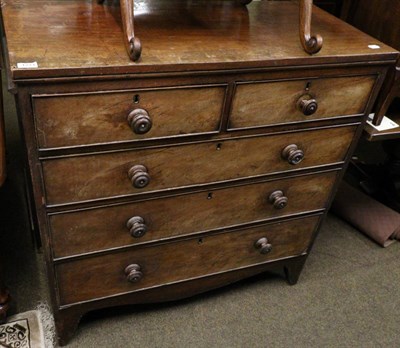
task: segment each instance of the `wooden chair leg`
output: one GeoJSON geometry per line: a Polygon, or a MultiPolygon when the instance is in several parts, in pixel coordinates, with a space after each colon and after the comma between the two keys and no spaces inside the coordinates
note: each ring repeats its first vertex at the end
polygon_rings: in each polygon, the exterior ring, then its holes
{"type": "Polygon", "coordinates": [[[300,40],[305,51],[310,54],[314,54],[320,51],[322,47],[323,41],[322,37],[318,34],[313,36],[311,33],[311,28],[312,10],[313,0],[300,0],[299,2],[300,22],[299,26],[300,40]]]}

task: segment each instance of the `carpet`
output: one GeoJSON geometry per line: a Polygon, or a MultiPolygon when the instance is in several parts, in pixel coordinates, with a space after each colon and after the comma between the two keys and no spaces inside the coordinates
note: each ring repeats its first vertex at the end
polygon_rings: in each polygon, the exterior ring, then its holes
{"type": "Polygon", "coordinates": [[[17,314],[8,318],[5,324],[0,325],[0,348],[50,348],[54,347],[54,326],[52,317],[46,305],[39,305],[37,310],[28,311],[23,313],[17,314]]]}

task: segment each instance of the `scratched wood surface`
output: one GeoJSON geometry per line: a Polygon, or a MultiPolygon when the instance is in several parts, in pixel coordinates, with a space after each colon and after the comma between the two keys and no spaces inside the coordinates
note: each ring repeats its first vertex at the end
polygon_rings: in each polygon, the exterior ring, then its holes
{"type": "Polygon", "coordinates": [[[205,132],[216,132],[219,128],[225,93],[226,86],[206,87],[199,88],[181,88],[133,91],[129,92],[76,95],[69,95],[32,98],[33,102],[39,147],[55,147],[99,143],[112,141],[135,140],[205,132]],[[128,126],[127,117],[130,111],[141,108],[147,111],[152,123],[151,129],[144,134],[137,134],[128,126]]]}
{"type": "Polygon", "coordinates": [[[324,38],[323,50],[311,57],[301,48],[298,31],[299,4],[289,1],[254,1],[246,7],[238,5],[233,1],[203,0],[189,2],[185,0],[166,0],[135,1],[135,30],[142,43],[142,58],[136,63],[129,59],[124,46],[120,13],[118,2],[106,1],[101,5],[95,0],[68,0],[64,1],[48,0],[2,0],[2,10],[5,29],[7,33],[8,57],[13,78],[52,76],[92,75],[100,72],[104,74],[164,71],[178,71],[226,68],[313,64],[335,62],[372,61],[397,57],[394,50],[380,43],[381,49],[372,50],[367,46],[378,41],[345,24],[337,26],[337,19],[314,6],[313,30],[324,38]],[[17,62],[37,62],[39,68],[29,69],[17,69],[17,62]]]}
{"type": "Polygon", "coordinates": [[[355,127],[341,127],[319,131],[292,133],[267,137],[258,137],[161,148],[135,151],[128,151],[48,160],[43,162],[44,179],[46,187],[47,204],[61,204],[124,195],[130,195],[168,189],[209,183],[288,171],[341,162],[347,154],[348,148],[355,133],[355,127]],[[135,165],[142,165],[146,167],[151,180],[146,187],[138,188],[134,187],[128,177],[128,170],[135,165]],[[305,153],[305,159],[297,165],[290,164],[282,156],[283,149],[290,144],[296,144],[305,153]]]}
{"type": "Polygon", "coordinates": [[[103,297],[155,286],[223,271],[256,264],[303,253],[307,249],[319,217],[310,217],[305,219],[234,232],[205,237],[200,240],[198,238],[174,243],[99,256],[61,264],[56,267],[60,288],[60,302],[64,304],[93,299],[93,297],[103,297]],[[124,274],[125,267],[133,263],[140,264],[143,277],[138,283],[130,283],[124,274]],[[272,245],[272,251],[264,256],[254,246],[255,241],[265,236],[272,245]],[[86,270],[83,277],[81,269],[86,270]]]}
{"type": "Polygon", "coordinates": [[[141,202],[54,215],[50,217],[54,257],[63,257],[153,241],[231,226],[301,213],[325,208],[326,201],[336,178],[336,172],[274,181],[252,185],[246,185],[234,188],[229,188],[141,202]],[[142,238],[132,238],[125,224],[132,216],[139,216],[143,218],[148,229],[147,233],[142,238]],[[275,209],[268,199],[269,195],[274,191],[280,189],[288,199],[288,205],[282,209],[275,209]]]}
{"type": "Polygon", "coordinates": [[[229,128],[242,128],[300,121],[320,119],[337,116],[363,114],[375,80],[375,76],[358,76],[350,77],[286,81],[247,84],[237,85],[229,122],[229,128]],[[315,99],[318,104],[317,111],[311,115],[304,115],[298,106],[298,101],[306,96],[315,99]]]}

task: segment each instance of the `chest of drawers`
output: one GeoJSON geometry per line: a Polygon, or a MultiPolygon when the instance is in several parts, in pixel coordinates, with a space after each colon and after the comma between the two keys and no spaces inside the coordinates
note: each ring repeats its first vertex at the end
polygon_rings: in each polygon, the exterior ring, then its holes
{"type": "Polygon", "coordinates": [[[183,2],[143,2],[136,21],[144,45],[141,61],[134,63],[130,61],[120,40],[121,28],[114,19],[120,10],[110,5],[107,12],[94,1],[4,1],[2,6],[4,43],[10,89],[15,92],[26,148],[58,335],[62,345],[70,338],[83,314],[91,310],[115,305],[156,302],[179,299],[228,284],[265,271],[278,271],[285,274],[290,284],[296,283],[321,223],[387,71],[397,58],[397,52],[382,44],[377,51],[367,46],[378,43],[320,10],[315,10],[314,22],[325,43],[321,52],[312,57],[305,53],[297,39],[297,5],[290,2],[254,2],[245,8],[229,2],[198,2],[183,6],[183,2]],[[35,62],[31,68],[21,68],[18,63],[35,62]]]}

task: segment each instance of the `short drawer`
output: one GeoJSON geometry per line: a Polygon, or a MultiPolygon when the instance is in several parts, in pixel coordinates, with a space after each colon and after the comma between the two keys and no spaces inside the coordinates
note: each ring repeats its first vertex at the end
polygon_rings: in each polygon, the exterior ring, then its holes
{"type": "Polygon", "coordinates": [[[202,87],[160,89],[73,95],[47,96],[33,96],[33,104],[38,144],[40,148],[52,148],[136,140],[184,135],[218,131],[225,95],[225,86],[208,86],[202,87]]]}
{"type": "Polygon", "coordinates": [[[355,77],[344,77],[303,80],[270,82],[244,83],[238,83],[236,88],[228,128],[235,129],[257,127],[280,124],[301,122],[334,117],[363,114],[375,82],[375,76],[359,76],[355,77]],[[316,112],[313,110],[317,106],[316,112]]]}
{"type": "Polygon", "coordinates": [[[63,263],[56,266],[56,271],[60,292],[60,301],[62,305],[125,293],[219,273],[240,268],[263,263],[282,258],[300,255],[306,252],[320,217],[310,217],[304,219],[253,228],[234,232],[196,238],[167,244],[129,250],[122,252],[116,253],[63,263]]]}
{"type": "Polygon", "coordinates": [[[58,204],[142,193],[238,179],[248,177],[290,171],[336,163],[344,160],[357,126],[349,126],[268,136],[261,136],[187,145],[93,155],[47,160],[43,162],[44,181],[46,186],[47,204],[58,204]]]}
{"type": "Polygon", "coordinates": [[[336,177],[336,172],[329,172],[279,180],[246,185],[166,198],[155,199],[127,204],[84,210],[74,212],[49,215],[54,257],[63,257],[112,248],[166,239],[178,236],[224,228],[259,221],[306,212],[311,212],[325,208],[336,177]],[[281,191],[287,201],[285,206],[279,206],[276,200],[270,199],[271,194],[281,191]],[[132,224],[126,224],[130,220],[132,224]]]}

